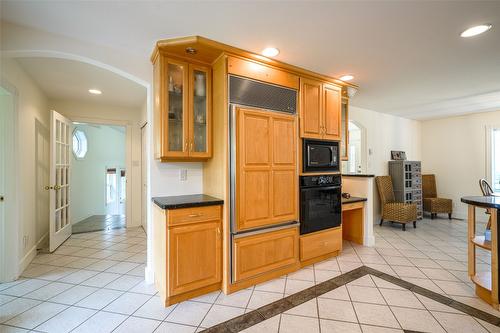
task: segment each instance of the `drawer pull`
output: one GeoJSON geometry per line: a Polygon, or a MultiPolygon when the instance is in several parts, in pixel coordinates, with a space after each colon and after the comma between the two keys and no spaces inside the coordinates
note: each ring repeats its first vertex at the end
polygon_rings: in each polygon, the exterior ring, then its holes
{"type": "Polygon", "coordinates": [[[198,213],[196,214],[189,214],[188,217],[193,217],[191,218],[198,217],[199,217],[203,215],[204,214],[198,213]]]}

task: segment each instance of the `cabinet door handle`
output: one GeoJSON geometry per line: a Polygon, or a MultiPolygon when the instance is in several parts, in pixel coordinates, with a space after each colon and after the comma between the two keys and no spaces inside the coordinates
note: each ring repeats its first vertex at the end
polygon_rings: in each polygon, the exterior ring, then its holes
{"type": "Polygon", "coordinates": [[[186,140],[185,145],[185,146],[184,150],[187,151],[188,149],[188,143],[186,140]]]}
{"type": "Polygon", "coordinates": [[[221,233],[220,227],[218,227],[217,230],[217,234],[220,235],[221,233]]]}
{"type": "Polygon", "coordinates": [[[196,214],[189,214],[188,217],[199,217],[203,215],[204,214],[198,213],[196,214]]]}
{"type": "Polygon", "coordinates": [[[188,150],[193,151],[193,142],[191,142],[190,145],[190,149],[188,150]]]}

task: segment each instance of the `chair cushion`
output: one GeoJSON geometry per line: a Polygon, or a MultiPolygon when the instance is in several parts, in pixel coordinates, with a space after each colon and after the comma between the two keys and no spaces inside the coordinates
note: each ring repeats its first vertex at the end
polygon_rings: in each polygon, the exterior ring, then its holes
{"type": "Polygon", "coordinates": [[[417,220],[417,208],[416,204],[404,203],[395,202],[391,203],[387,203],[383,205],[383,209],[382,218],[386,220],[403,223],[412,222],[417,220]]]}
{"type": "Polygon", "coordinates": [[[452,201],[451,199],[441,198],[424,198],[423,201],[423,205],[424,211],[434,213],[452,213],[452,201]]]}

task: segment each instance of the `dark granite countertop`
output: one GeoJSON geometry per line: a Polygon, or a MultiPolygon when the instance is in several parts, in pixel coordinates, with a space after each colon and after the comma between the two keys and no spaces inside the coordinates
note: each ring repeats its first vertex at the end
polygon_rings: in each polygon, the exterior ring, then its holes
{"type": "Polygon", "coordinates": [[[364,174],[350,173],[346,173],[341,175],[344,177],[364,177],[371,178],[376,176],[373,174],[364,174]]]}
{"type": "Polygon", "coordinates": [[[197,194],[193,195],[170,196],[162,197],[153,197],[152,200],[156,205],[163,209],[173,209],[195,207],[218,205],[223,204],[223,200],[210,196],[202,194],[197,194]]]}
{"type": "Polygon", "coordinates": [[[487,208],[493,208],[500,209],[500,196],[467,196],[461,198],[461,201],[465,203],[487,208]]]}
{"type": "Polygon", "coordinates": [[[346,199],[347,198],[342,198],[342,204],[348,204],[352,203],[359,202],[367,201],[367,198],[360,197],[356,197],[352,196],[350,198],[346,199]]]}

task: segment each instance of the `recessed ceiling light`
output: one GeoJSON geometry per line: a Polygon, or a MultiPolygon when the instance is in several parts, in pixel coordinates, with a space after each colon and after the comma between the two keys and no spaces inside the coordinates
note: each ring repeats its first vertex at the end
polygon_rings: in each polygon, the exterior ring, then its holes
{"type": "Polygon", "coordinates": [[[262,52],[263,55],[267,57],[274,57],[278,55],[280,51],[276,48],[272,47],[267,47],[269,48],[265,48],[262,52]]]}
{"type": "Polygon", "coordinates": [[[349,81],[355,78],[354,77],[353,75],[345,75],[341,77],[340,76],[340,80],[345,81],[349,81]]]}
{"type": "Polygon", "coordinates": [[[465,38],[470,37],[472,37],[483,33],[491,29],[493,25],[489,24],[481,24],[483,25],[479,25],[471,27],[467,29],[460,34],[460,36],[465,38]]]}
{"type": "Polygon", "coordinates": [[[89,89],[88,92],[92,94],[98,95],[102,94],[102,91],[101,91],[97,89],[89,89]]]}

